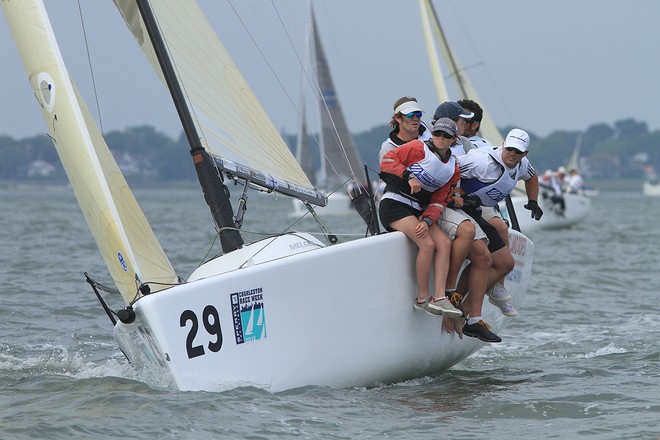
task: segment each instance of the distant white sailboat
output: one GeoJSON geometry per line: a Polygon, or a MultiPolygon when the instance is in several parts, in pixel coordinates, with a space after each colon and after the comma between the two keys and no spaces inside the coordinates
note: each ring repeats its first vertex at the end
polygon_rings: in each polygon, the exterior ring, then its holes
{"type": "MultiPolygon", "coordinates": [[[[238,386],[251,385],[274,391],[309,385],[340,387],[377,385],[435,374],[460,362],[483,346],[479,340],[441,333],[439,319],[412,310],[416,289],[413,263],[417,249],[402,233],[388,233],[328,246],[307,233],[278,234],[253,243],[244,243],[240,228],[248,190],[254,186],[323,206],[325,195],[315,190],[193,0],[116,1],[121,14],[153,67],[170,90],[191,148],[193,161],[223,249],[223,254],[201,265],[184,281],[174,271],[140,209],[68,73],[42,0],[0,1],[47,126],[80,205],[113,280],[126,305],[113,311],[99,294],[98,298],[113,323],[116,342],[133,365],[166,375],[177,389],[219,391],[238,386]],[[244,185],[235,216],[223,179],[227,177],[244,185]]],[[[515,304],[522,302],[531,278],[533,245],[523,234],[513,232],[515,267],[507,286],[515,304]]],[[[483,316],[499,332],[510,320],[486,301],[483,316]]],[[[95,291],[108,288],[88,279],[95,291]]]]}
{"type": "MultiPolygon", "coordinates": [[[[471,99],[479,103],[484,110],[483,118],[480,124],[480,134],[496,146],[502,145],[504,140],[496,126],[485,104],[479,97],[473,85],[466,74],[464,69],[452,51],[443,30],[435,8],[431,0],[419,0],[423,27],[433,75],[439,102],[450,101],[447,91],[446,78],[451,78],[460,99],[471,99]],[[449,74],[443,76],[443,69],[440,63],[441,58],[449,74]]],[[[500,203],[500,208],[513,225],[519,227],[522,232],[540,228],[555,229],[571,226],[583,220],[589,212],[591,201],[582,194],[566,194],[566,208],[563,216],[558,215],[546,201],[538,200],[539,204],[544,211],[543,217],[538,221],[532,220],[527,210],[522,207],[528,202],[523,181],[517,183],[509,202],[504,201],[500,203]],[[509,208],[513,209],[515,215],[511,215],[509,208]]],[[[573,160],[577,163],[579,144],[573,154],[573,160]]]]}
{"type": "MultiPolygon", "coordinates": [[[[545,213],[540,221],[533,220],[524,206],[527,202],[527,196],[512,196],[512,203],[518,216],[517,220],[522,231],[561,229],[573,226],[587,218],[591,208],[591,198],[582,190],[576,193],[563,191],[561,195],[563,199],[563,207],[553,201],[554,189],[541,185],[538,203],[545,213]]],[[[578,135],[574,149],[565,167],[568,170],[574,169],[579,171],[579,157],[581,145],[581,135],[578,135]]],[[[507,205],[501,204],[501,209],[504,215],[508,215],[507,205]]]]}
{"type": "Polygon", "coordinates": [[[657,179],[654,181],[650,180],[646,180],[643,182],[643,186],[642,191],[645,196],[656,197],[660,196],[660,181],[659,183],[657,179]]]}
{"type": "MultiPolygon", "coordinates": [[[[348,128],[334,85],[326,55],[322,45],[312,7],[310,1],[308,29],[306,37],[306,53],[309,57],[311,69],[309,75],[303,72],[301,88],[300,117],[298,134],[297,157],[299,161],[305,161],[307,175],[323,191],[329,194],[326,206],[319,208],[319,212],[328,215],[355,215],[356,211],[352,204],[349,192],[363,189],[366,185],[362,161],[353,137],[348,128]],[[321,164],[319,172],[311,167],[311,153],[306,117],[305,90],[311,86],[314,93],[320,124],[319,143],[321,164]]],[[[307,211],[299,200],[294,200],[294,208],[296,216],[307,211]]]]}

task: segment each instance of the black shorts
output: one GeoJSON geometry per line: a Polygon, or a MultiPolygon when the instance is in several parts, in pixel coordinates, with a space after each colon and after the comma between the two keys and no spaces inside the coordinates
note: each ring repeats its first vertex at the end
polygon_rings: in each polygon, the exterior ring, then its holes
{"type": "Polygon", "coordinates": [[[395,231],[389,227],[390,224],[405,217],[412,216],[419,218],[423,212],[403,203],[391,199],[382,199],[379,205],[379,215],[381,223],[389,232],[395,231]]]}
{"type": "Polygon", "coordinates": [[[493,253],[502,248],[506,246],[501,236],[495,227],[479,215],[478,217],[473,217],[478,224],[486,235],[489,241],[488,248],[491,253],[493,253]]]}

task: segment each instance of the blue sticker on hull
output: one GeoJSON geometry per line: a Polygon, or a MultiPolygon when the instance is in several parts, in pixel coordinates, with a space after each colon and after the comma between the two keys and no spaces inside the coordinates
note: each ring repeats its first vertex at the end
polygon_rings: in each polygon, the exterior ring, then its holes
{"type": "Polygon", "coordinates": [[[266,331],[265,310],[263,298],[263,288],[253,289],[234,293],[230,295],[231,301],[235,338],[237,344],[241,344],[245,342],[255,341],[266,337],[266,331]]]}

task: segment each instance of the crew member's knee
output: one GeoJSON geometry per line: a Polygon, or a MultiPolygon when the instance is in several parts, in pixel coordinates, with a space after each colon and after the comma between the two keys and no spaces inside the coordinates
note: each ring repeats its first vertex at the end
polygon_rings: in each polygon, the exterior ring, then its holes
{"type": "Polygon", "coordinates": [[[476,229],[474,225],[471,221],[466,220],[460,223],[457,229],[456,234],[456,238],[462,238],[471,240],[475,240],[474,239],[476,233],[476,229]]]}

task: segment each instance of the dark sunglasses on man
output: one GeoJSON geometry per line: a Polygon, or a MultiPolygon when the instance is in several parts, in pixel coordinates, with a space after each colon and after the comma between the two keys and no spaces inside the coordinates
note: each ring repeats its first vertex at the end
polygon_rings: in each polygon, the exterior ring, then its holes
{"type": "Polygon", "coordinates": [[[522,151],[518,150],[513,147],[505,147],[505,150],[509,152],[514,152],[519,155],[525,154],[524,153],[524,151],[522,151]]]}

